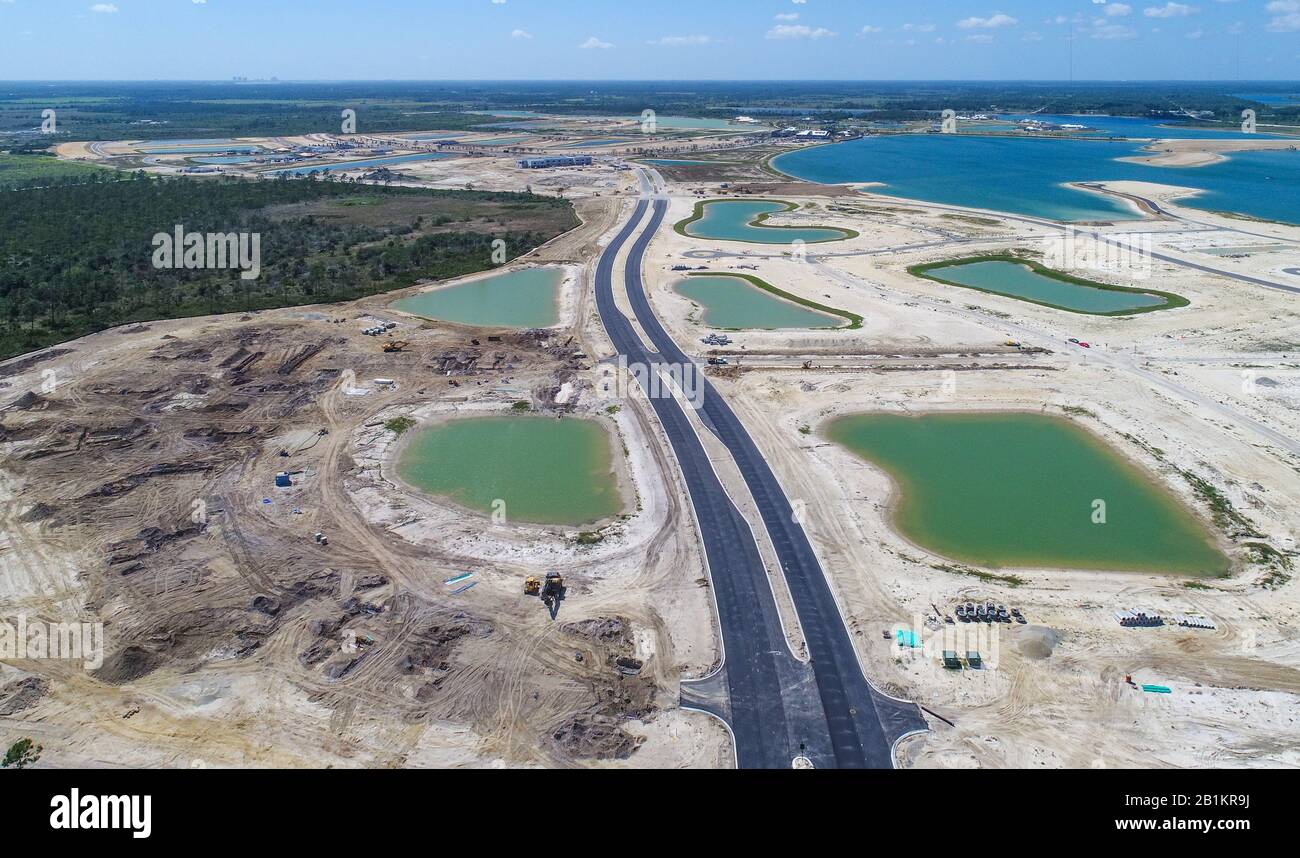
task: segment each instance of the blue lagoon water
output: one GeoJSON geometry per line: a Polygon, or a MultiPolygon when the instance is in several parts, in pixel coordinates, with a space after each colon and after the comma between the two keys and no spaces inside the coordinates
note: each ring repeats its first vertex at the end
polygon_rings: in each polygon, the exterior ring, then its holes
{"type": "Polygon", "coordinates": [[[1300,105],[1300,89],[1296,93],[1292,94],[1277,93],[1233,94],[1236,97],[1245,99],[1273,106],[1279,106],[1300,105]]]}
{"type": "Polygon", "coordinates": [[[1069,182],[1140,181],[1200,189],[1206,193],[1181,199],[1181,204],[1205,210],[1222,210],[1291,223],[1300,223],[1300,151],[1260,151],[1232,153],[1228,161],[1201,167],[1157,167],[1115,160],[1141,154],[1142,143],[1045,138],[917,134],[866,138],[839,144],[802,149],[780,156],[772,162],[779,170],[805,180],[828,184],[879,182],[885,186],[872,190],[899,197],[1067,221],[1137,219],[1139,214],[1116,199],[1064,186],[1069,182]]]}

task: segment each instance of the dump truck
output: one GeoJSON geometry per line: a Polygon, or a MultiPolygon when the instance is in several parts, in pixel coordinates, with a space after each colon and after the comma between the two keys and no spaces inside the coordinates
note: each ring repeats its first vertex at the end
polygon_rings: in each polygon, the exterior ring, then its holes
{"type": "Polygon", "coordinates": [[[564,598],[565,591],[564,580],[561,574],[556,572],[552,572],[547,574],[544,586],[541,591],[541,599],[548,608],[552,607],[564,598]]]}

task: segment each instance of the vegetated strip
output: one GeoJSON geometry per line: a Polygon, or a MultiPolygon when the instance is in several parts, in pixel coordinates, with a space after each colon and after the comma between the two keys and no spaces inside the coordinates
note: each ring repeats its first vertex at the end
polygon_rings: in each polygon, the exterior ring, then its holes
{"type": "Polygon", "coordinates": [[[1033,260],[1010,253],[1001,253],[958,258],[908,266],[908,273],[917,277],[946,285],[950,285],[1083,315],[1108,316],[1131,315],[1188,306],[1191,301],[1177,294],[1153,289],[1126,287],[1079,278],[1044,266],[1033,260]],[[1039,275],[1062,282],[1109,291],[1158,296],[1165,300],[1165,304],[1110,311],[1095,311],[1081,310],[965,284],[931,275],[931,271],[983,262],[1006,262],[1026,266],[1039,275]]]}
{"type": "Polygon", "coordinates": [[[27,186],[37,186],[54,181],[60,181],[70,177],[79,178],[98,173],[109,172],[106,168],[79,161],[62,160],[51,154],[42,153],[36,154],[4,153],[0,151],[0,189],[21,189],[27,186]]]}
{"type": "Polygon", "coordinates": [[[84,179],[64,179],[4,197],[0,219],[0,360],[126,323],[344,301],[410,286],[422,280],[458,277],[492,268],[493,241],[501,238],[514,258],[579,225],[570,202],[531,194],[398,188],[311,179],[250,180],[135,177],[125,181],[107,170],[84,179]],[[153,236],[183,227],[187,234],[260,233],[262,270],[256,280],[243,280],[238,269],[155,268],[153,236]]]}
{"type": "MultiPolygon", "coordinates": [[[[808,243],[814,244],[853,239],[859,236],[858,232],[847,228],[827,226],[769,226],[764,223],[771,215],[785,213],[799,209],[799,205],[788,201],[760,198],[752,200],[741,198],[717,198],[697,202],[692,215],[676,224],[673,229],[684,237],[697,238],[686,231],[687,227],[703,218],[705,213],[705,207],[713,203],[742,202],[757,202],[779,204],[786,207],[780,211],[764,213],[748,223],[750,227],[778,230],[818,229],[839,232],[842,237],[822,239],[808,243]]],[[[711,239],[709,240],[734,241],[744,243],[744,239],[711,239]]]]}
{"type": "Polygon", "coordinates": [[[827,306],[798,296],[774,286],[753,275],[727,272],[693,272],[687,275],[693,277],[731,277],[745,280],[754,286],[775,296],[823,313],[840,317],[847,320],[849,324],[843,329],[850,330],[861,328],[864,320],[862,316],[851,312],[827,306]]]}

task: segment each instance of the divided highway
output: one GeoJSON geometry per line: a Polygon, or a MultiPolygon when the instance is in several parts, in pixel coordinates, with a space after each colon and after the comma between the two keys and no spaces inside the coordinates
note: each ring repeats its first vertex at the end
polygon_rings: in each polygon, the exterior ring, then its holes
{"type": "Polygon", "coordinates": [[[724,444],[735,461],[758,508],[787,583],[811,661],[807,665],[791,655],[755,534],[726,492],[685,409],[696,406],[674,397],[667,387],[642,384],[679,463],[701,533],[723,640],[724,663],[717,675],[683,688],[684,702],[711,712],[728,723],[735,739],[737,763],[741,768],[784,768],[802,756],[818,767],[891,768],[893,744],[900,736],[926,728],[917,706],[879,693],[867,681],[821,565],[776,478],[739,419],[657,320],[645,294],[641,271],[646,249],[665,219],[667,200],[655,199],[648,226],[636,233],[652,203],[642,198],[631,217],[598,261],[595,286],[598,313],[615,348],[630,366],[695,371],[702,398],[696,400],[700,420],[724,444]],[[615,260],[635,233],[624,271],[625,290],[636,319],[654,349],[648,348],[615,303],[613,283],[615,260]]]}

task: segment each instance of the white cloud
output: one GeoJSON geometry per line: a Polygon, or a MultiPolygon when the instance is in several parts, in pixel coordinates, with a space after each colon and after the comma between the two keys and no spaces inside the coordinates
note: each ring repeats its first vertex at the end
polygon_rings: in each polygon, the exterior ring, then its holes
{"type": "Polygon", "coordinates": [[[1144,9],[1143,13],[1146,17],[1153,18],[1165,18],[1184,17],[1193,14],[1198,10],[1194,7],[1175,2],[1167,2],[1164,6],[1158,7],[1148,7],[1144,9]]]}
{"type": "Polygon", "coordinates": [[[114,3],[96,3],[89,8],[91,12],[103,14],[114,14],[119,12],[119,8],[114,3]]]}
{"type": "Polygon", "coordinates": [[[598,37],[593,36],[578,46],[580,49],[589,50],[595,49],[604,50],[612,49],[614,46],[613,44],[601,41],[598,37]]]}
{"type": "Polygon", "coordinates": [[[1266,26],[1268,30],[1275,32],[1293,32],[1300,31],[1300,3],[1295,0],[1274,0],[1266,5],[1265,9],[1273,16],[1266,26]]]}
{"type": "Polygon", "coordinates": [[[868,25],[864,25],[859,33],[864,34],[873,34],[882,32],[882,28],[878,26],[868,25]]]}
{"type": "Polygon", "coordinates": [[[1108,17],[1119,17],[1128,16],[1132,11],[1132,7],[1126,4],[1120,3],[1112,3],[1105,6],[1105,15],[1108,17]]]}
{"type": "Polygon", "coordinates": [[[531,40],[533,37],[531,33],[521,29],[514,29],[511,34],[511,38],[516,39],[531,40]]]}
{"type": "Polygon", "coordinates": [[[814,28],[804,25],[779,25],[768,31],[765,38],[775,40],[792,40],[815,39],[833,37],[837,34],[823,27],[814,28]]]}
{"type": "Polygon", "coordinates": [[[1012,26],[1018,23],[1016,18],[998,12],[986,18],[976,17],[969,17],[958,22],[957,27],[965,29],[991,29],[1012,26]]]}

